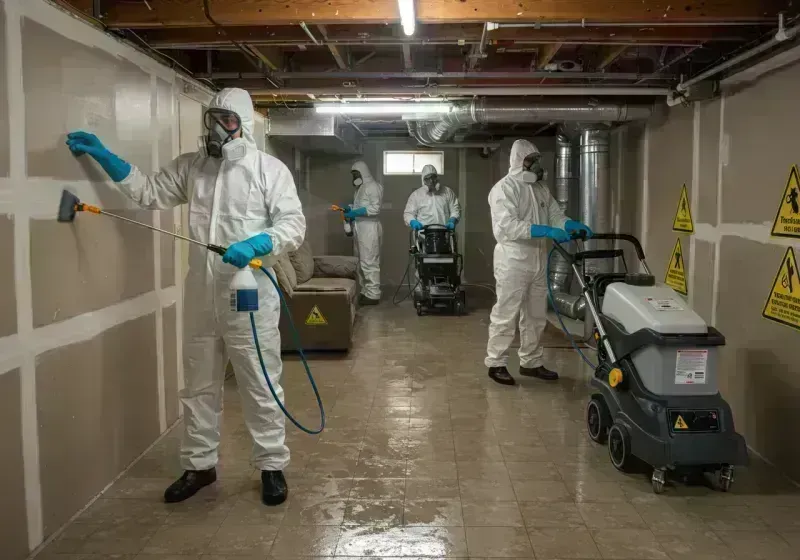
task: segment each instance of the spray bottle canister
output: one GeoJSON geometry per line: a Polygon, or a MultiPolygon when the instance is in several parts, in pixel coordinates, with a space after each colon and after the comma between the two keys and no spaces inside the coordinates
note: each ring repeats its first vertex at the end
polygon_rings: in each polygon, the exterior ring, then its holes
{"type": "Polygon", "coordinates": [[[352,225],[350,221],[345,219],[344,222],[344,229],[346,236],[351,237],[353,236],[353,230],[352,225]]]}
{"type": "Polygon", "coordinates": [[[250,267],[246,267],[237,271],[232,280],[230,287],[230,305],[231,311],[238,312],[252,312],[258,310],[258,285],[255,277],[250,267]]]}

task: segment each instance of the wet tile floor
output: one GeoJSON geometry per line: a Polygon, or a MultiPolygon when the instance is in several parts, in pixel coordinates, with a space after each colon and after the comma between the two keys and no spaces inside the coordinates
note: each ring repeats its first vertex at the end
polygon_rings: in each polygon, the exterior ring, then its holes
{"type": "MultiPolygon", "coordinates": [[[[583,418],[588,372],[572,350],[547,349],[547,364],[560,370],[563,379],[555,384],[523,379],[518,387],[502,387],[488,380],[483,364],[488,310],[477,311],[467,317],[417,316],[410,307],[384,304],[361,312],[354,350],[345,357],[315,357],[311,362],[329,416],[324,434],[313,437],[287,427],[293,462],[287,472],[291,498],[280,508],[267,508],[259,503],[259,473],[249,466],[250,445],[233,379],[227,382],[218,482],[183,504],[168,506],[161,502],[162,491],[180,472],[177,460],[180,429],[178,425],[38,557],[49,560],[288,560],[296,558],[499,558],[647,560],[800,559],[800,491],[762,462],[738,471],[732,492],[723,494],[702,486],[671,485],[663,496],[653,495],[647,474],[624,475],[610,466],[606,448],[594,445],[585,435],[583,418]]],[[[314,402],[300,363],[287,357],[284,380],[289,406],[303,421],[316,426],[314,402]]]]}

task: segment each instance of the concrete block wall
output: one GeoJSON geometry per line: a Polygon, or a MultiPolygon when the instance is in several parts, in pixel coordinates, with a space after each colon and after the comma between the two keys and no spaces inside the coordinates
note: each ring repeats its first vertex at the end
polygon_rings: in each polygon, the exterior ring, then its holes
{"type": "Polygon", "coordinates": [[[142,212],[119,194],[101,170],[87,157],[75,159],[64,146],[66,132],[79,128],[95,132],[109,148],[149,172],[170,161],[179,151],[177,96],[202,92],[143,54],[99,32],[43,0],[0,0],[0,259],[5,264],[0,271],[0,457],[0,549],[3,560],[21,560],[67,522],[144,452],[179,416],[177,393],[182,385],[181,320],[180,255],[172,241],[144,230],[95,215],[79,215],[73,225],[55,222],[61,191],[66,187],[86,201],[159,227],[172,228],[181,223],[179,212],[142,212]]]}
{"type": "Polygon", "coordinates": [[[774,218],[781,201],[791,165],[800,164],[796,138],[800,117],[796,109],[796,92],[800,82],[800,66],[796,65],[767,75],[750,85],[714,100],[669,110],[665,116],[623,129],[625,161],[635,162],[629,170],[627,187],[638,192],[638,203],[625,209],[643,240],[650,265],[657,277],[662,280],[677,236],[681,238],[688,275],[689,303],[707,322],[721,330],[728,340],[720,361],[721,392],[733,407],[737,429],[745,436],[751,449],[778,467],[795,481],[800,481],[800,357],[793,350],[800,332],[762,318],[761,314],[787,246],[800,247],[800,241],[769,236],[774,218]],[[696,231],[694,235],[676,234],[671,228],[683,182],[687,185],[696,231]]]}

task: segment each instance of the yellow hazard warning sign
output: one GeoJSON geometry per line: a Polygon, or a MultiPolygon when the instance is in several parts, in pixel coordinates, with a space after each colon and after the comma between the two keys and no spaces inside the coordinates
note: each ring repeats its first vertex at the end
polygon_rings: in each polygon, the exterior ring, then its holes
{"type": "Polygon", "coordinates": [[[326,319],[318,307],[319,306],[314,305],[306,319],[305,322],[306,325],[315,326],[327,325],[328,323],[326,319]]]}
{"type": "Polygon", "coordinates": [[[679,430],[684,430],[688,429],[688,426],[682,417],[679,414],[674,425],[674,429],[679,430]]]}
{"type": "Polygon", "coordinates": [[[672,253],[667,269],[665,283],[679,293],[684,295],[688,295],[687,281],[686,280],[687,277],[680,238],[678,238],[672,253]]]}
{"type": "Polygon", "coordinates": [[[784,256],[777,274],[773,283],[772,288],[762,313],[763,317],[768,319],[800,330],[800,280],[798,276],[797,263],[793,248],[789,247],[784,256]]]}
{"type": "Polygon", "coordinates": [[[673,231],[688,233],[694,233],[694,229],[687,189],[685,183],[682,187],[678,205],[672,227],[673,231]]]}
{"type": "Polygon", "coordinates": [[[800,238],[800,202],[798,199],[800,196],[800,177],[797,166],[795,164],[790,170],[789,175],[773,224],[771,235],[781,237],[787,237],[800,238]]]}

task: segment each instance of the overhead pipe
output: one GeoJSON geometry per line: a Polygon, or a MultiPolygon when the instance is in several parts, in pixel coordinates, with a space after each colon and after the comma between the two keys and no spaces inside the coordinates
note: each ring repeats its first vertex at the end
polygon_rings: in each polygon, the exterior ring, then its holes
{"type": "Polygon", "coordinates": [[[438,86],[410,87],[396,86],[392,87],[336,87],[302,88],[252,89],[251,96],[316,96],[333,95],[352,96],[375,95],[390,96],[394,95],[403,96],[415,95],[419,96],[436,97],[449,95],[468,96],[572,96],[595,97],[606,96],[623,97],[632,96],[665,97],[671,93],[668,88],[638,87],[615,87],[549,86],[544,85],[534,86],[467,87],[456,85],[436,85],[438,86]]]}
{"type": "Polygon", "coordinates": [[[417,128],[420,135],[432,143],[445,142],[460,128],[475,124],[547,122],[551,121],[596,123],[601,122],[621,122],[647,119],[652,113],[652,105],[631,105],[619,102],[576,102],[563,100],[547,101],[536,101],[513,99],[496,99],[478,98],[468,103],[455,105],[451,111],[440,116],[439,120],[417,128]]]}
{"type": "MultiPolygon", "coordinates": [[[[603,80],[612,80],[671,79],[671,75],[645,75],[641,73],[591,72],[531,71],[489,71],[467,72],[434,72],[426,71],[374,72],[339,70],[332,71],[278,71],[271,73],[275,77],[285,79],[473,79],[543,79],[576,80],[580,79],[603,80]]],[[[216,72],[209,76],[204,76],[214,79],[236,79],[259,78],[258,73],[248,72],[216,72]]]]}
{"type": "Polygon", "coordinates": [[[487,150],[491,153],[500,148],[500,142],[465,142],[443,143],[433,143],[427,142],[419,136],[418,129],[419,129],[417,121],[407,121],[409,135],[419,144],[424,147],[443,149],[450,149],[471,148],[487,150]]]}
{"type": "Polygon", "coordinates": [[[555,22],[500,23],[489,23],[490,30],[505,28],[534,28],[538,29],[555,28],[606,28],[610,27],[659,28],[702,27],[750,27],[756,25],[769,25],[769,20],[762,18],[761,19],[728,21],[672,21],[666,22],[662,21],[628,22],[588,21],[584,19],[577,21],[555,22]]]}
{"type": "Polygon", "coordinates": [[[745,62],[758,55],[786,41],[795,37],[800,30],[800,25],[786,29],[783,14],[779,14],[778,29],[771,39],[748,50],[687,80],[681,82],[675,89],[680,93],[684,93],[692,86],[707,79],[717,75],[728,69],[745,62]]]}

